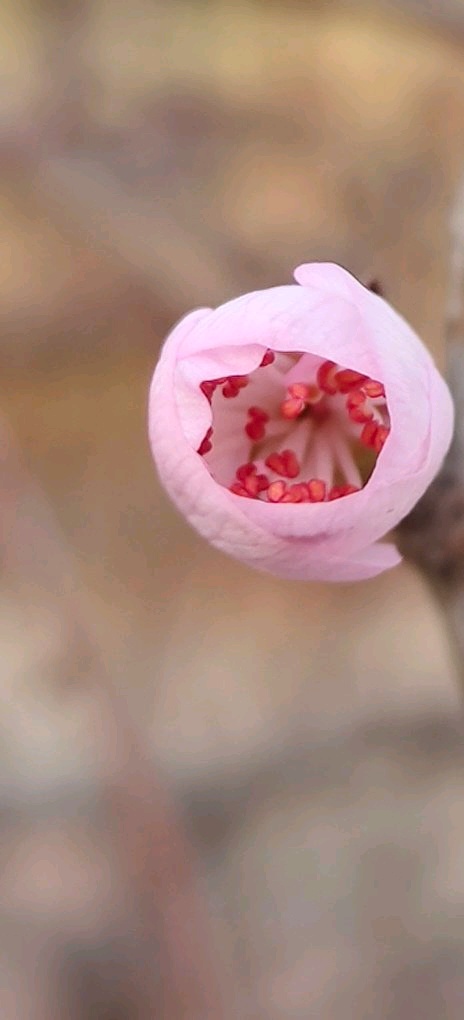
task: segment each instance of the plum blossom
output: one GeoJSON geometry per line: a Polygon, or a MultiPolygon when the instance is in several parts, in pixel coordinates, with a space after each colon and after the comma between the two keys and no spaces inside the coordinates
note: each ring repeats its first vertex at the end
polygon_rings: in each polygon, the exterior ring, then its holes
{"type": "Polygon", "coordinates": [[[394,544],[379,541],[411,510],[438,471],[452,437],[453,409],[450,394],[427,349],[407,323],[382,297],[366,288],[347,271],[333,264],[311,263],[295,270],[296,284],[248,293],[216,308],[192,311],[174,329],[164,343],[149,394],[149,427],[151,446],[162,484],[192,526],[219,549],[256,568],[292,579],[349,581],[372,577],[401,561],[394,544]]]}

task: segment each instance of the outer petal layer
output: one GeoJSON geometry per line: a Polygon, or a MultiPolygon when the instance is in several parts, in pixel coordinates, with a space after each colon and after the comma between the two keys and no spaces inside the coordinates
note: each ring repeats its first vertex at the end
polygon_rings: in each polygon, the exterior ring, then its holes
{"type": "Polygon", "coordinates": [[[424,345],[406,323],[383,299],[369,292],[346,271],[335,265],[313,264],[300,267],[295,274],[301,286],[292,285],[251,293],[212,310],[193,311],[175,327],[164,345],[150,391],[149,421],[151,445],[160,477],[177,506],[195,528],[218,548],[260,569],[293,579],[352,580],[373,576],[400,561],[395,548],[377,542],[411,509],[437,472],[452,436],[453,414],[449,393],[424,345]],[[199,388],[200,381],[232,374],[246,374],[257,368],[267,347],[283,352],[302,351],[347,366],[385,383],[392,431],[369,481],[359,493],[327,503],[277,505],[236,496],[216,482],[196,450],[211,421],[211,411],[199,388]]]}

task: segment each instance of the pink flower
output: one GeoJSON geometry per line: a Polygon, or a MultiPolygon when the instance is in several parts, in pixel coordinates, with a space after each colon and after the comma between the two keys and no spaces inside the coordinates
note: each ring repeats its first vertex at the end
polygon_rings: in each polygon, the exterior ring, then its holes
{"type": "Polygon", "coordinates": [[[150,439],[159,474],[169,494],[190,523],[216,547],[254,567],[288,578],[347,581],[370,577],[397,564],[401,558],[393,545],[378,541],[408,513],[433,479],[449,446],[454,421],[450,395],[426,348],[405,321],[381,298],[336,264],[301,265],[294,274],[299,285],[281,286],[244,295],[213,310],[200,309],[184,317],[166,340],[152,382],[149,407],[150,439]]]}

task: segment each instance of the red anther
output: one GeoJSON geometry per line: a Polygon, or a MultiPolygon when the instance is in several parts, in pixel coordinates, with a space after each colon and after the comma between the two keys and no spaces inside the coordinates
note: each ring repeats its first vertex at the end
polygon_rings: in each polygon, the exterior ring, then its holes
{"type": "MultiPolygon", "coordinates": [[[[288,388],[288,392],[290,397],[299,398],[305,401],[305,403],[308,398],[310,393],[310,386],[307,384],[301,382],[292,384],[288,388]]],[[[313,390],[316,387],[311,387],[313,390]]]]}
{"type": "Polygon", "coordinates": [[[257,497],[259,490],[259,485],[257,475],[253,474],[249,474],[244,481],[243,485],[248,495],[253,498],[257,497]]]}
{"type": "Polygon", "coordinates": [[[369,398],[385,397],[385,389],[382,383],[374,380],[368,379],[363,384],[362,388],[369,398]]]}
{"type": "Polygon", "coordinates": [[[362,405],[365,401],[366,397],[363,391],[358,389],[349,394],[346,403],[347,407],[354,407],[362,405]]]}
{"type": "Polygon", "coordinates": [[[380,453],[388,437],[390,430],[387,426],[379,425],[373,442],[375,453],[380,453]]]}
{"type": "Polygon", "coordinates": [[[258,474],[256,477],[258,485],[258,492],[262,492],[268,489],[269,483],[269,478],[264,474],[258,474]]]}
{"type": "Polygon", "coordinates": [[[336,375],[337,369],[335,364],[331,361],[325,361],[319,367],[317,373],[317,381],[319,388],[329,395],[333,395],[337,393],[338,387],[336,379],[336,375]]]}
{"type": "Polygon", "coordinates": [[[284,476],[290,479],[297,477],[300,471],[300,466],[297,458],[294,452],[289,449],[283,450],[281,455],[284,465],[284,471],[282,472],[284,476]]]}
{"type": "Polygon", "coordinates": [[[209,452],[212,448],[212,444],[211,439],[213,432],[212,426],[207,431],[197,451],[198,454],[203,455],[209,452]]]}
{"type": "Polygon", "coordinates": [[[269,422],[269,417],[268,413],[261,408],[256,406],[249,407],[247,412],[250,417],[255,419],[259,419],[265,422],[269,422]]]}
{"type": "Polygon", "coordinates": [[[286,491],[285,482],[282,480],[278,480],[271,483],[268,488],[267,492],[268,500],[274,503],[280,502],[286,491]]]}
{"type": "Polygon", "coordinates": [[[262,409],[252,405],[247,412],[251,420],[245,425],[245,431],[249,438],[256,442],[264,438],[265,434],[265,423],[269,421],[269,415],[262,409]]]}
{"type": "Polygon", "coordinates": [[[273,471],[277,474],[285,474],[285,463],[282,455],[275,452],[273,452],[266,458],[265,463],[266,467],[273,471]]]}
{"type": "Polygon", "coordinates": [[[238,480],[243,484],[249,475],[255,474],[257,471],[256,465],[252,462],[249,462],[238,467],[236,471],[236,476],[238,480]]]}
{"type": "Polygon", "coordinates": [[[317,385],[308,384],[307,389],[307,393],[306,402],[309,404],[314,405],[318,403],[323,395],[321,391],[317,385]]]}
{"type": "Polygon", "coordinates": [[[215,390],[217,385],[216,381],[212,380],[207,380],[200,383],[200,388],[203,393],[207,398],[210,403],[215,390]]]}
{"type": "Polygon", "coordinates": [[[227,398],[232,398],[237,396],[241,389],[247,386],[249,381],[249,376],[230,376],[226,381],[222,389],[223,396],[227,398]]]}
{"type": "Polygon", "coordinates": [[[288,387],[288,392],[291,397],[303,399],[306,404],[313,404],[320,400],[322,394],[320,389],[314,384],[306,384],[301,382],[292,384],[288,387]]]}
{"type": "Polygon", "coordinates": [[[259,419],[255,418],[248,422],[245,426],[245,431],[249,438],[256,442],[262,440],[265,436],[265,425],[263,421],[259,419]]]}
{"type": "Polygon", "coordinates": [[[344,369],[336,372],[335,377],[339,392],[344,394],[356,389],[361,386],[364,386],[364,382],[367,377],[363,374],[354,370],[348,369],[344,369]]]}
{"type": "Polygon", "coordinates": [[[358,487],[348,484],[344,484],[346,485],[333,486],[328,495],[328,500],[331,501],[353,493],[361,491],[358,487]]]}
{"type": "Polygon", "coordinates": [[[321,502],[325,500],[326,496],[326,483],[320,479],[312,479],[306,483],[307,485],[310,502],[321,502]]]}
{"type": "Polygon", "coordinates": [[[271,349],[267,349],[264,355],[259,367],[265,367],[271,364],[275,361],[275,353],[271,349]]]}
{"type": "Polygon", "coordinates": [[[305,409],[305,402],[302,398],[296,397],[291,397],[283,402],[280,407],[280,410],[283,417],[289,420],[297,418],[305,409]]]}
{"type": "Polygon", "coordinates": [[[235,494],[240,496],[244,496],[248,497],[248,494],[245,488],[241,484],[240,482],[235,482],[229,487],[229,491],[235,494]]]}
{"type": "MultiPolygon", "coordinates": [[[[375,428],[368,429],[367,425],[363,428],[360,438],[363,443],[373,449],[377,454],[381,452],[390,432],[390,428],[386,426],[375,423],[375,428]]],[[[370,423],[369,424],[374,425],[374,423],[370,423]]]]}
{"type": "Polygon", "coordinates": [[[291,503],[309,502],[309,493],[307,483],[297,483],[288,487],[287,491],[282,499],[282,502],[291,503]]]}
{"type": "Polygon", "coordinates": [[[369,422],[372,418],[372,413],[368,412],[363,407],[359,407],[349,411],[349,416],[352,421],[358,424],[363,424],[369,422]]]}
{"type": "Polygon", "coordinates": [[[269,455],[265,461],[266,466],[277,474],[283,475],[284,477],[289,479],[297,477],[300,471],[300,467],[296,456],[292,450],[284,450],[281,454],[274,452],[269,455]]]}
{"type": "Polygon", "coordinates": [[[360,437],[360,441],[366,446],[373,448],[375,444],[377,432],[379,425],[374,421],[369,421],[364,427],[361,432],[360,437]]]}
{"type": "Polygon", "coordinates": [[[373,412],[367,409],[366,404],[366,397],[362,390],[355,390],[347,396],[346,406],[349,416],[355,423],[365,423],[370,421],[373,416],[373,412]]]}

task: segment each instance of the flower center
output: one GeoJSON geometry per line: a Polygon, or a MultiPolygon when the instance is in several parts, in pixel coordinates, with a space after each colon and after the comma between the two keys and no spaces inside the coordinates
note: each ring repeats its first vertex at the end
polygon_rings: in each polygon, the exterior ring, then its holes
{"type": "Polygon", "coordinates": [[[200,388],[212,409],[212,422],[197,451],[204,459],[213,478],[238,496],[274,503],[320,502],[342,498],[358,491],[367,483],[391,429],[383,384],[359,372],[309,354],[276,352],[267,349],[258,369],[247,375],[232,375],[202,382],[200,388]]]}

